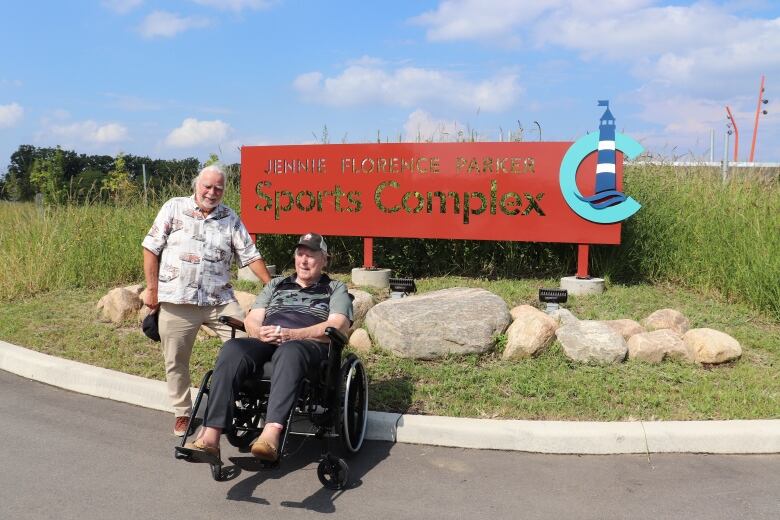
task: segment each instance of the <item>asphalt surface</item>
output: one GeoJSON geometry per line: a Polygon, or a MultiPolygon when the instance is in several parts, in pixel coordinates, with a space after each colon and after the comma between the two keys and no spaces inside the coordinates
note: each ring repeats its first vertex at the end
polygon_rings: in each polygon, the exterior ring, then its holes
{"type": "MultiPolygon", "coordinates": [[[[322,488],[315,473],[319,446],[309,441],[278,469],[256,473],[240,470],[225,460],[232,480],[215,483],[207,466],[174,460],[173,447],[178,440],[169,433],[171,414],[65,391],[0,371],[0,432],[2,436],[2,470],[0,474],[0,519],[81,519],[311,518],[313,514],[332,514],[345,519],[387,518],[400,519],[462,518],[477,519],[558,518],[597,519],[777,519],[780,515],[780,455],[649,455],[569,456],[370,442],[350,463],[351,487],[336,493],[322,488]]],[[[239,454],[223,441],[223,459],[239,454]]]]}

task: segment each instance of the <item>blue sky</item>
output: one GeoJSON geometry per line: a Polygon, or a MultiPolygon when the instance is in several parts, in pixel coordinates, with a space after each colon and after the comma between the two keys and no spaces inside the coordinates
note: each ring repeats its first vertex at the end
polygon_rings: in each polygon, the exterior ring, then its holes
{"type": "Polygon", "coordinates": [[[715,129],[715,160],[722,158],[727,104],[732,108],[740,133],[740,160],[747,160],[761,74],[766,75],[767,114],[760,119],[756,161],[780,161],[780,76],[780,3],[771,1],[671,2],[644,0],[603,0],[598,3],[568,0],[331,1],[253,0],[75,0],[67,2],[30,0],[3,3],[4,42],[0,51],[0,173],[19,144],[65,147],[83,153],[128,153],[165,158],[197,157],[203,161],[214,151],[226,162],[238,161],[241,145],[310,143],[321,138],[325,124],[331,142],[364,142],[376,140],[453,139],[461,132],[472,133],[480,140],[497,140],[521,129],[525,140],[555,140],[573,140],[598,127],[597,99],[609,99],[619,130],[639,140],[652,153],[662,158],[709,159],[710,129],[715,129]]]}

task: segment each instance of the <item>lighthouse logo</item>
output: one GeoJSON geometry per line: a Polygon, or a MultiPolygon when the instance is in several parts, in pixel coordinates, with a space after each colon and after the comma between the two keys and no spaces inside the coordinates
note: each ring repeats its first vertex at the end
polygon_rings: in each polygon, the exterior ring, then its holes
{"type": "Polygon", "coordinates": [[[590,221],[605,224],[617,223],[626,219],[638,211],[642,206],[634,199],[617,190],[616,167],[616,151],[620,151],[631,160],[644,150],[639,143],[627,136],[616,132],[614,117],[609,109],[609,102],[601,99],[597,105],[606,107],[600,120],[598,136],[594,133],[586,135],[573,143],[563,158],[560,169],[560,188],[565,200],[571,209],[580,216],[590,221]],[[592,195],[583,195],[577,187],[576,178],[577,169],[582,161],[593,152],[598,152],[595,187],[592,195]]]}

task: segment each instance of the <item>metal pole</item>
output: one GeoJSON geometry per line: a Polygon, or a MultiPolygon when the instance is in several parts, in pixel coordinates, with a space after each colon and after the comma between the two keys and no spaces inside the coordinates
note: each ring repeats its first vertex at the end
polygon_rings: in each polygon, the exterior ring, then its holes
{"type": "Polygon", "coordinates": [[[722,180],[724,184],[727,178],[728,172],[728,160],[729,138],[729,131],[726,131],[724,138],[724,156],[722,164],[722,180]]]}
{"type": "Polygon", "coordinates": [[[734,152],[734,156],[733,158],[734,162],[738,162],[738,155],[739,135],[738,128],[729,107],[726,106],[728,117],[733,125],[735,138],[734,152]]]}
{"type": "Polygon", "coordinates": [[[711,128],[710,137],[710,162],[714,162],[714,155],[715,135],[715,130],[711,128]]]}
{"type": "Polygon", "coordinates": [[[755,115],[754,125],[749,162],[754,162],[754,157],[755,147],[757,136],[758,127],[759,119],[759,115],[761,111],[761,107],[763,100],[765,77],[766,76],[762,75],[761,80],[758,98],[757,107],[755,115]]]}
{"type": "Polygon", "coordinates": [[[144,202],[146,205],[147,201],[147,179],[146,175],[145,164],[142,164],[143,183],[144,193],[144,202]]]}
{"type": "Polygon", "coordinates": [[[538,121],[533,121],[533,123],[537,125],[539,133],[539,140],[541,143],[542,139],[542,132],[541,127],[538,121]]]}

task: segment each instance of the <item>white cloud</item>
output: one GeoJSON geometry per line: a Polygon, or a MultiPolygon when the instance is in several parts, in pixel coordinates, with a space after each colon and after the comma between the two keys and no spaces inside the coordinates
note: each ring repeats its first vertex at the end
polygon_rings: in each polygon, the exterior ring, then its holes
{"type": "Polygon", "coordinates": [[[426,12],[411,19],[412,23],[428,27],[427,38],[432,41],[471,40],[496,40],[507,37],[515,38],[514,29],[518,26],[532,21],[545,11],[562,3],[557,0],[536,0],[532,2],[518,2],[514,0],[446,0],[441,2],[436,10],[426,12]]]}
{"type": "Polygon", "coordinates": [[[128,136],[127,128],[121,124],[115,123],[109,123],[101,125],[91,119],[83,121],[60,125],[55,124],[48,127],[47,132],[51,137],[60,138],[70,142],[80,142],[97,145],[114,143],[126,140],[128,136]]]}
{"type": "Polygon", "coordinates": [[[223,10],[228,10],[236,12],[239,12],[245,9],[256,10],[264,9],[270,7],[274,2],[270,0],[191,0],[200,5],[212,7],[223,10]]]}
{"type": "Polygon", "coordinates": [[[464,130],[464,126],[458,122],[435,118],[427,112],[418,108],[409,115],[404,125],[404,140],[408,142],[429,142],[454,141],[459,137],[458,132],[464,130]]]}
{"type": "Polygon", "coordinates": [[[0,79],[0,87],[22,87],[24,83],[20,80],[16,79],[12,80],[4,79],[0,79]]]}
{"type": "Polygon", "coordinates": [[[100,3],[105,7],[119,14],[125,14],[129,12],[142,4],[144,0],[104,0],[100,3]]]}
{"type": "Polygon", "coordinates": [[[182,17],[177,14],[164,11],[154,11],[145,17],[139,28],[139,30],[142,36],[149,39],[157,37],[172,37],[179,33],[190,29],[206,27],[210,24],[209,20],[205,18],[192,16],[188,17],[182,17]]]}
{"type": "Polygon", "coordinates": [[[477,40],[492,44],[522,38],[538,46],[557,47],[575,51],[587,60],[601,60],[627,63],[635,76],[651,82],[688,89],[692,92],[712,91],[713,86],[725,92],[734,87],[733,79],[746,75],[757,77],[762,73],[780,68],[780,19],[755,18],[748,14],[740,14],[734,5],[699,2],[688,5],[659,6],[659,0],[604,0],[595,7],[593,3],[574,0],[542,0],[535,2],[518,2],[510,0],[445,0],[437,8],[413,18],[412,22],[426,27],[429,40],[477,40]]]}
{"type": "Polygon", "coordinates": [[[213,145],[218,144],[226,140],[231,131],[230,125],[220,120],[206,121],[200,121],[194,118],[188,118],[183,121],[181,126],[171,131],[165,140],[165,144],[170,147],[183,148],[206,144],[213,145]]]}
{"type": "Polygon", "coordinates": [[[294,88],[308,100],[335,106],[351,106],[376,103],[397,106],[410,107],[428,102],[434,102],[472,110],[499,111],[511,106],[517,99],[522,91],[515,74],[509,73],[476,83],[470,82],[448,72],[412,67],[405,67],[387,71],[380,67],[352,65],[347,67],[339,76],[325,78],[321,72],[311,72],[299,75],[293,82],[294,88]]]}
{"type": "Polygon", "coordinates": [[[0,105],[0,128],[9,128],[15,126],[22,119],[24,112],[24,108],[17,103],[12,103],[7,105],[0,105]]]}

